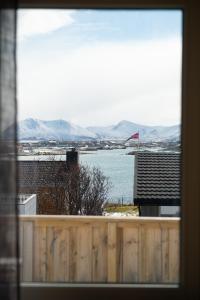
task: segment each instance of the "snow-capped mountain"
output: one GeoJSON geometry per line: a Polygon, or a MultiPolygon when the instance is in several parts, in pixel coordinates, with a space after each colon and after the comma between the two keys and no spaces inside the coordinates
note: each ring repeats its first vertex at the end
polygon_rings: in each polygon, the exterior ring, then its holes
{"type": "Polygon", "coordinates": [[[149,126],[137,124],[129,121],[124,120],[113,126],[103,127],[88,127],[87,129],[92,132],[96,134],[98,138],[102,138],[119,139],[129,137],[134,133],[139,132],[141,142],[142,141],[156,141],[171,140],[175,141],[180,139],[180,127],[179,125],[171,126],[149,126]]]}
{"type": "MultiPolygon", "coordinates": [[[[124,120],[115,125],[111,126],[103,127],[90,127],[84,128],[80,126],[76,125],[64,120],[59,120],[47,121],[29,118],[19,122],[18,125],[18,136],[19,140],[31,139],[42,140],[47,140],[51,139],[58,140],[73,140],[77,141],[80,140],[103,139],[126,139],[134,133],[139,131],[141,141],[178,141],[180,138],[180,125],[170,126],[149,126],[137,124],[129,121],[124,120]]],[[[10,129],[7,130],[8,134],[10,129]]]]}
{"type": "Polygon", "coordinates": [[[36,119],[29,118],[31,119],[25,119],[25,120],[18,123],[18,137],[20,140],[25,139],[40,139],[47,140],[51,139],[58,140],[74,140],[95,139],[96,135],[92,132],[86,129],[66,121],[62,120],[45,121],[36,119]]]}

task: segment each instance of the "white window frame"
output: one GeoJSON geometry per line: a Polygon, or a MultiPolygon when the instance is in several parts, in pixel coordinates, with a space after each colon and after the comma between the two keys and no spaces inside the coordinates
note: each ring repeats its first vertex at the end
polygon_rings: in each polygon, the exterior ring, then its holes
{"type": "Polygon", "coordinates": [[[196,0],[76,0],[19,0],[19,8],[114,8],[170,9],[182,9],[184,18],[183,27],[183,52],[182,85],[182,172],[182,205],[180,258],[181,262],[180,279],[180,286],[158,285],[101,285],[87,284],[77,285],[32,283],[34,284],[23,284],[21,290],[22,300],[41,299],[45,300],[58,299],[111,299],[159,299],[166,300],[179,298],[182,299],[197,299],[200,295],[200,187],[200,157],[199,153],[200,145],[200,41],[200,1],[196,0]]]}

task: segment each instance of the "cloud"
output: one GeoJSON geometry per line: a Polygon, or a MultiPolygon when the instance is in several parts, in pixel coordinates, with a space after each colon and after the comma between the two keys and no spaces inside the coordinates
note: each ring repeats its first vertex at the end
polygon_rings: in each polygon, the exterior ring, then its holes
{"type": "Polygon", "coordinates": [[[57,10],[37,9],[37,14],[35,9],[31,9],[27,10],[20,10],[18,14],[18,40],[22,40],[28,38],[32,37],[30,36],[43,35],[49,33],[50,33],[63,27],[69,26],[74,23],[74,18],[73,18],[75,11],[73,10],[65,10],[61,11],[57,10]]]}
{"type": "Polygon", "coordinates": [[[44,119],[52,119],[61,118],[70,120],[81,125],[105,125],[115,123],[123,119],[144,124],[160,125],[164,124],[168,125],[180,122],[181,78],[181,39],[169,38],[170,39],[118,42],[98,42],[88,45],[87,44],[75,49],[65,49],[61,52],[36,51],[20,58],[18,83],[19,87],[20,119],[30,116],[44,119]]]}

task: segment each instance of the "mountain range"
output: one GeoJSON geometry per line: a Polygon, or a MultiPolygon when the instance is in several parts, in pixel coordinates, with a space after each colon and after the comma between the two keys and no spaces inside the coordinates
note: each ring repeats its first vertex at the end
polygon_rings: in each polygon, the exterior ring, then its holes
{"type": "MultiPolygon", "coordinates": [[[[19,140],[61,140],[76,141],[104,139],[104,140],[117,139],[121,140],[126,139],[136,132],[139,132],[141,141],[179,141],[180,137],[180,125],[168,126],[150,126],[138,124],[129,121],[123,120],[116,124],[115,125],[102,127],[103,126],[95,127],[89,127],[85,128],[64,120],[57,120],[47,121],[29,118],[22,121],[18,122],[17,126],[18,136],[19,140]]],[[[9,132],[13,129],[8,128],[5,133],[6,136],[9,136],[9,132]]]]}

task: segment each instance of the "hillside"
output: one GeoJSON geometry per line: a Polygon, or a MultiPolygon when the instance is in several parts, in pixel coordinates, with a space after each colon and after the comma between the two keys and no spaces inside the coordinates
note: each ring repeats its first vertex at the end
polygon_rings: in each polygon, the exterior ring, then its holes
{"type": "MultiPolygon", "coordinates": [[[[178,141],[180,138],[180,125],[170,126],[149,126],[138,124],[125,120],[121,121],[117,124],[111,126],[103,127],[90,127],[84,128],[64,120],[59,120],[47,121],[29,118],[19,122],[17,126],[19,140],[48,140],[52,139],[57,140],[61,140],[78,141],[82,140],[105,139],[107,140],[112,139],[122,139],[126,140],[132,134],[139,131],[141,141],[178,141]]],[[[10,127],[5,133],[8,137],[11,130],[10,127]]]]}

